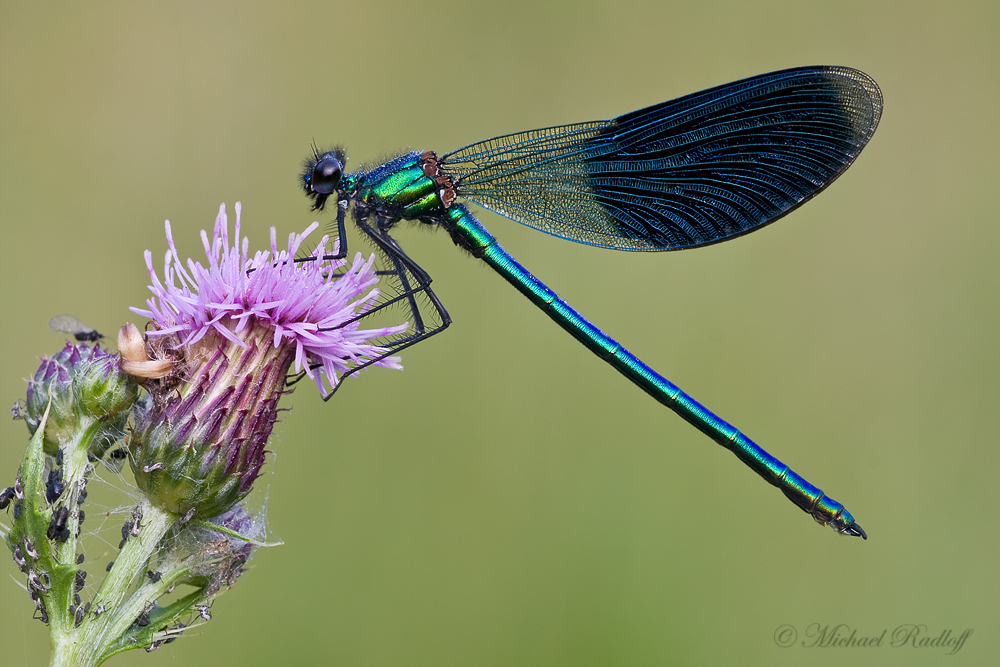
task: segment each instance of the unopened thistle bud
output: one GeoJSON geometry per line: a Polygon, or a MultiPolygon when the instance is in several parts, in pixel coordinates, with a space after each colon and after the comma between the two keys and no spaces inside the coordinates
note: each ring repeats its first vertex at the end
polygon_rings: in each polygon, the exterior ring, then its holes
{"type": "Polygon", "coordinates": [[[209,526],[195,526],[178,534],[168,553],[164,555],[162,567],[167,570],[176,566],[184,569],[185,575],[175,582],[201,588],[206,599],[212,597],[224,586],[229,588],[244,571],[244,567],[252,552],[254,545],[233,535],[237,534],[255,540],[263,530],[263,509],[257,521],[242,506],[237,505],[221,515],[210,519],[210,523],[228,530],[232,533],[220,532],[209,526]]]}
{"type": "MultiPolygon", "coordinates": [[[[202,232],[208,267],[179,257],[167,222],[167,250],[162,283],[153,268],[151,253],[145,253],[154,296],[147,301],[148,308],[132,310],[153,320],[143,341],[137,329],[123,331],[122,368],[142,379],[152,399],[139,410],[129,456],[138,485],[155,505],[185,517],[206,519],[230,509],[249,492],[264,463],[265,445],[278,415],[277,405],[290,369],[307,373],[321,386],[337,383],[339,375],[358,364],[383,356],[386,351],[369,340],[402,332],[406,326],[361,330],[356,319],[370,308],[378,296],[373,262],[357,255],[349,267],[347,261],[323,259],[327,238],[322,239],[311,261],[293,261],[305,237],[317,227],[316,222],[300,235],[291,234],[287,250],[278,250],[273,227],[270,251],[248,255],[249,240],[240,238],[240,205],[236,206],[235,243],[230,245],[228,220],[223,206],[217,218],[212,241],[202,232]]],[[[400,368],[397,357],[384,357],[376,365],[400,368]]]]}
{"type": "Polygon", "coordinates": [[[42,363],[28,387],[25,420],[30,431],[34,433],[50,401],[51,407],[45,429],[43,446],[46,453],[55,457],[58,450],[81,432],[90,430],[92,455],[99,457],[122,433],[131,408],[138,396],[138,386],[132,378],[120,370],[117,356],[96,346],[68,343],[59,353],[42,359],[42,363]]]}

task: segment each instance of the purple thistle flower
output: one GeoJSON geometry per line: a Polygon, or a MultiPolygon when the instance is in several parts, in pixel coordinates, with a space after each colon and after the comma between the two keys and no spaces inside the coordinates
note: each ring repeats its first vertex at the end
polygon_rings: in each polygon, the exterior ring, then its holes
{"type": "MultiPolygon", "coordinates": [[[[336,385],[340,374],[385,352],[382,348],[367,341],[405,331],[406,325],[374,329],[361,329],[359,321],[336,328],[370,309],[380,292],[372,288],[378,281],[373,268],[374,255],[365,262],[359,252],[343,276],[334,279],[333,272],[346,266],[348,261],[319,259],[309,262],[293,262],[305,238],[319,226],[315,221],[301,234],[290,234],[287,250],[278,251],[275,228],[271,227],[271,250],[248,255],[249,240],[243,237],[241,247],[229,244],[228,219],[223,204],[218,215],[211,244],[205,231],[201,233],[208,268],[188,258],[186,268],[175,247],[168,220],[165,227],[169,249],[164,262],[164,282],[160,281],[153,267],[151,251],[146,250],[145,257],[154,297],[147,300],[148,309],[132,308],[134,313],[154,320],[159,330],[148,332],[152,337],[176,333],[182,345],[193,345],[211,331],[245,348],[244,331],[255,326],[272,332],[274,346],[295,345],[295,373],[304,370],[324,392],[324,377],[331,388],[336,385]],[[321,364],[320,373],[312,371],[310,364],[321,364]]],[[[374,365],[400,369],[399,357],[387,357],[374,365]]],[[[237,201],[234,240],[239,244],[241,204],[237,201]]],[[[329,238],[324,236],[312,257],[323,257],[329,238]]]]}
{"type": "MultiPolygon", "coordinates": [[[[278,250],[274,227],[271,232],[271,250],[249,255],[249,239],[240,239],[240,203],[236,205],[235,243],[231,244],[224,205],[219,211],[212,239],[201,232],[208,267],[189,259],[182,263],[167,223],[168,246],[162,283],[153,268],[151,252],[144,253],[154,296],[147,301],[148,309],[131,309],[153,320],[145,340],[133,325],[126,325],[118,335],[122,369],[140,379],[152,399],[137,410],[129,458],[138,485],[157,507],[188,517],[209,518],[229,509],[249,492],[264,463],[265,447],[278,415],[278,404],[290,366],[313,377],[321,391],[336,384],[346,370],[386,353],[370,340],[403,332],[408,325],[363,330],[355,319],[369,310],[378,298],[373,260],[356,255],[353,262],[323,259],[329,238],[324,237],[308,262],[293,261],[304,240],[319,224],[314,222],[303,234],[290,234],[287,250],[278,250]]],[[[377,365],[400,369],[397,356],[378,360],[377,365]]]]}

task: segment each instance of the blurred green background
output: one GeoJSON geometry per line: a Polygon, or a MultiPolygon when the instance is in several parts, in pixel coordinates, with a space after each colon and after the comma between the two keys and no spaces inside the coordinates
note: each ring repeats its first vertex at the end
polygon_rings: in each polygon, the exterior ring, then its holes
{"type": "MultiPolygon", "coordinates": [[[[346,145],[354,167],[409,148],[447,151],[494,135],[618,114],[745,76],[808,63],[862,68],[880,82],[887,106],[878,133],[856,164],[820,198],[778,224],[732,243],[672,255],[616,253],[561,241],[484,212],[482,219],[511,253],[577,308],[658,370],[848,506],[872,537],[866,543],[820,528],[728,454],[591,356],[489,270],[455,249],[445,234],[402,229],[399,241],[430,273],[455,322],[446,333],[406,352],[405,371],[374,370],[325,405],[308,385],[291,396],[268,469],[270,528],[286,545],[258,554],[240,584],[220,599],[206,628],[151,655],[128,653],[110,664],[483,665],[990,664],[999,657],[994,479],[1000,462],[995,421],[998,371],[996,169],[1000,6],[995,2],[504,2],[3,3],[0,9],[0,295],[0,398],[13,404],[42,356],[63,343],[45,324],[53,314],[69,312],[110,334],[146,299],[145,248],[162,258],[164,219],[170,218],[182,254],[196,255],[221,202],[242,201],[251,245],[264,246],[272,224],[283,238],[314,220],[295,178],[311,141],[346,145]],[[935,648],[781,648],[773,636],[786,623],[803,635],[815,624],[845,624],[862,635],[923,623],[928,633],[976,631],[957,656],[935,648]]],[[[48,643],[11,561],[1,557],[0,656],[2,666],[46,664],[48,643]]],[[[0,419],[0,472],[9,484],[27,439],[23,423],[0,419]]]]}

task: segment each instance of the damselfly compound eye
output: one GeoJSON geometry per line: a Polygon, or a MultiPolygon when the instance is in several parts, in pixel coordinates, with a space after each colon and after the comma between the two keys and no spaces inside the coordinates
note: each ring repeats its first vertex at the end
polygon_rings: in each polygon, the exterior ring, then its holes
{"type": "Polygon", "coordinates": [[[330,152],[322,155],[313,167],[309,187],[314,193],[325,195],[333,194],[340,182],[344,165],[335,153],[330,152]]]}

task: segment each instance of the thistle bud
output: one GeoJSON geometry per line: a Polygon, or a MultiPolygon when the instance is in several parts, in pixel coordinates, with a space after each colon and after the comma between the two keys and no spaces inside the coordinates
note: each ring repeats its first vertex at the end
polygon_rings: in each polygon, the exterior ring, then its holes
{"type": "MultiPolygon", "coordinates": [[[[179,534],[170,554],[189,573],[178,582],[201,588],[207,598],[214,595],[224,586],[230,587],[244,571],[244,566],[252,553],[253,545],[230,534],[221,533],[207,526],[193,528],[179,534]]],[[[238,505],[221,515],[210,518],[210,522],[251,539],[257,539],[257,532],[263,531],[263,521],[257,521],[242,506],[238,505]]],[[[169,568],[171,564],[168,557],[165,567],[169,568]]],[[[263,518],[263,510],[258,515],[263,518]]]]}
{"type": "Polygon", "coordinates": [[[105,449],[121,435],[132,407],[138,396],[138,385],[118,367],[118,355],[110,353],[96,346],[68,343],[61,351],[51,357],[44,357],[38,370],[28,386],[25,420],[31,433],[35,431],[51,399],[51,409],[45,429],[43,448],[47,454],[54,456],[61,447],[96,422],[101,425],[91,442],[91,454],[98,457],[103,455],[105,449]]]}

